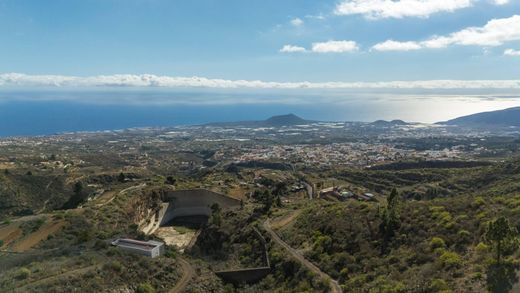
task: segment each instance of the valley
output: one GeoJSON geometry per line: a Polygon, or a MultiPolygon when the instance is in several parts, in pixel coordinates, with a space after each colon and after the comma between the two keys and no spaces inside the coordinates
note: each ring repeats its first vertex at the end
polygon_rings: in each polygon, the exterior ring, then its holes
{"type": "Polygon", "coordinates": [[[276,125],[259,122],[141,129],[61,134],[53,136],[5,138],[0,142],[0,247],[0,290],[10,292],[80,289],[85,292],[107,291],[142,292],[151,288],[157,292],[456,292],[506,292],[518,287],[519,252],[512,248],[504,252],[504,263],[498,266],[494,258],[495,248],[486,235],[489,223],[503,215],[513,227],[519,227],[520,195],[520,131],[510,127],[491,132],[484,129],[412,124],[403,122],[374,123],[309,121],[282,116],[271,119],[276,125]],[[151,258],[125,251],[111,244],[116,238],[165,243],[160,257],[151,258]]]}

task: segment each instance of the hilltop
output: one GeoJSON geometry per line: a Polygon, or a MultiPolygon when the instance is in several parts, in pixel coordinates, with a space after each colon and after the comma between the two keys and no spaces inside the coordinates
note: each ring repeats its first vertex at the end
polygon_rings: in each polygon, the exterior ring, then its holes
{"type": "Polygon", "coordinates": [[[235,121],[237,122],[219,122],[206,124],[206,126],[238,126],[261,127],[278,127],[282,126],[303,125],[314,123],[316,121],[307,120],[300,117],[294,114],[287,114],[285,115],[281,115],[273,116],[265,120],[235,121]]]}
{"type": "Polygon", "coordinates": [[[382,120],[378,120],[371,123],[370,124],[374,126],[384,127],[401,126],[405,125],[409,125],[410,124],[402,120],[394,120],[390,121],[382,120]]]}
{"type": "Polygon", "coordinates": [[[520,126],[520,107],[515,107],[502,110],[488,112],[484,112],[461,117],[450,120],[443,122],[439,122],[436,124],[453,125],[461,126],[492,127],[517,126],[520,126]]]}

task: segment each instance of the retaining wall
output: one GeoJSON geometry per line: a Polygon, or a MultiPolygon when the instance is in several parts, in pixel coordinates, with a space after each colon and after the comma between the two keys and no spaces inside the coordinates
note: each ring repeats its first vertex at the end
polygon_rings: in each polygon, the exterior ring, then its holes
{"type": "Polygon", "coordinates": [[[260,267],[258,268],[252,268],[237,270],[215,272],[215,274],[227,282],[236,284],[245,283],[253,283],[258,281],[262,279],[266,276],[271,272],[271,267],[260,267]]]}
{"type": "Polygon", "coordinates": [[[266,276],[271,272],[270,262],[267,248],[267,244],[264,237],[262,235],[255,227],[253,229],[258,238],[261,242],[263,246],[264,254],[264,262],[266,266],[262,267],[251,268],[221,271],[216,272],[214,273],[225,281],[236,284],[245,283],[253,283],[258,281],[262,279],[266,276]]]}
{"type": "Polygon", "coordinates": [[[168,203],[168,206],[163,215],[159,215],[161,226],[178,217],[191,216],[211,216],[211,205],[217,203],[222,209],[226,209],[240,206],[240,200],[235,199],[212,191],[201,189],[197,189],[193,190],[187,190],[171,191],[164,194],[162,200],[168,203]]]}

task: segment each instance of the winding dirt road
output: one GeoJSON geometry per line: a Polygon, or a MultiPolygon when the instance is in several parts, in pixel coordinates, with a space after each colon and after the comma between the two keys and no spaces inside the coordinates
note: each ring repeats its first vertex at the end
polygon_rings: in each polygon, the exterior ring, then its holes
{"type": "Polygon", "coordinates": [[[315,265],[309,261],[302,255],[288,244],[281,239],[275,231],[271,229],[270,223],[268,218],[263,224],[264,229],[268,232],[273,240],[278,244],[283,247],[296,259],[303,265],[310,270],[321,277],[329,282],[331,290],[331,292],[338,293],[342,293],[342,290],[338,282],[322,271],[315,265]]]}
{"type": "Polygon", "coordinates": [[[181,265],[182,269],[184,273],[180,280],[177,283],[174,288],[173,288],[168,292],[171,293],[180,293],[184,292],[185,289],[195,274],[195,271],[191,265],[184,259],[180,257],[178,259],[181,265]]]}

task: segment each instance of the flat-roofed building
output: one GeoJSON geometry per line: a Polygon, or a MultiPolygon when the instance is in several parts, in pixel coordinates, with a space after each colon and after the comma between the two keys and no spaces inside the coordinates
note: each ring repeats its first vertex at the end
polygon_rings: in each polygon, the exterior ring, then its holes
{"type": "Polygon", "coordinates": [[[162,242],[150,240],[148,241],[142,241],[124,238],[120,238],[112,242],[112,246],[113,245],[131,252],[147,256],[154,258],[164,254],[164,243],[162,242]]]}

